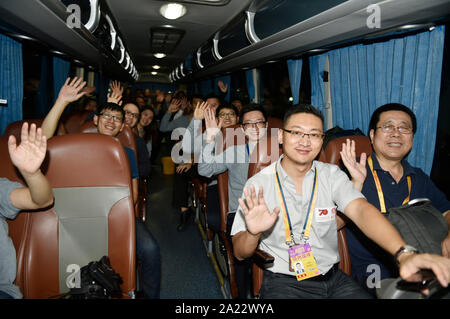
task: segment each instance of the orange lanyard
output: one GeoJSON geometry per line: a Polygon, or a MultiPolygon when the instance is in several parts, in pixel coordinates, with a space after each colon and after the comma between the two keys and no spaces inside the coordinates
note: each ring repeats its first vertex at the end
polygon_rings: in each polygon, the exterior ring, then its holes
{"type": "MultiPolygon", "coordinates": [[[[295,243],[292,229],[292,225],[290,219],[284,195],[279,177],[277,165],[275,167],[276,183],[279,199],[281,204],[281,209],[284,222],[286,244],[290,247],[294,245],[295,243]]],[[[309,204],[308,211],[302,233],[301,240],[307,241],[309,239],[310,231],[312,223],[313,215],[312,213],[314,210],[317,198],[317,183],[318,181],[317,170],[315,167],[315,173],[312,193],[310,199],[309,204]]]]}
{"type": "MultiPolygon", "coordinates": [[[[373,162],[371,156],[369,156],[368,160],[368,164],[373,176],[375,183],[379,199],[380,205],[380,209],[382,213],[386,213],[386,209],[385,205],[384,196],[382,191],[381,184],[376,171],[373,168],[373,162]]],[[[404,200],[402,204],[403,205],[409,202],[411,191],[411,184],[412,184],[410,176],[407,176],[408,190],[409,194],[408,195],[404,200]]]]}

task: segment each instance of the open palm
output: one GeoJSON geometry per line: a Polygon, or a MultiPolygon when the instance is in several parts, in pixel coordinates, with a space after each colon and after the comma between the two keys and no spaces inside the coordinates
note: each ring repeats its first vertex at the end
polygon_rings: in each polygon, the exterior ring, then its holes
{"type": "Polygon", "coordinates": [[[243,210],[246,223],[247,229],[251,234],[256,235],[268,230],[274,225],[278,217],[280,210],[279,206],[275,208],[271,214],[264,200],[263,193],[263,187],[260,187],[257,198],[255,190],[254,185],[250,185],[250,195],[245,187],[244,192],[245,202],[239,197],[239,203],[243,210]]]}
{"type": "Polygon", "coordinates": [[[367,175],[366,162],[367,157],[366,153],[361,153],[359,164],[356,160],[355,141],[347,139],[346,142],[342,144],[342,149],[340,153],[341,154],[341,158],[344,164],[351,176],[353,180],[361,184],[363,184],[365,180],[367,175]]]}
{"type": "Polygon", "coordinates": [[[212,108],[208,107],[205,111],[205,120],[206,134],[206,138],[207,142],[209,142],[213,141],[215,137],[219,132],[220,131],[223,124],[223,119],[220,119],[218,124],[217,122],[214,110],[212,108]]]}
{"type": "Polygon", "coordinates": [[[71,77],[67,78],[58,95],[58,99],[63,101],[67,103],[70,103],[75,101],[88,93],[82,89],[86,86],[86,82],[81,78],[74,77],[72,82],[70,78],[71,77]]]}
{"type": "Polygon", "coordinates": [[[47,144],[46,137],[42,135],[41,128],[36,129],[36,125],[32,123],[28,132],[28,123],[26,122],[22,125],[21,136],[21,141],[20,145],[16,146],[16,138],[12,135],[9,137],[8,146],[10,157],[12,162],[22,173],[33,174],[39,169],[45,157],[47,144]]]}

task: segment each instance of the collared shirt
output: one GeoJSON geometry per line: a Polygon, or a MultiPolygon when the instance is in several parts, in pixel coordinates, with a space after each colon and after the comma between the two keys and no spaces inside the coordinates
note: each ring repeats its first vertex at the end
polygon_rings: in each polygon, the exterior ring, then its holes
{"type": "Polygon", "coordinates": [[[238,206],[238,199],[241,195],[248,176],[248,170],[251,153],[255,145],[248,144],[234,145],[229,147],[223,152],[219,154],[215,153],[216,142],[212,142],[210,143],[206,143],[202,151],[201,160],[198,165],[198,173],[203,176],[208,177],[222,173],[228,170],[228,175],[229,179],[228,183],[229,213],[236,211],[238,206]]]}
{"type": "MultiPolygon", "coordinates": [[[[336,209],[343,212],[349,203],[355,199],[364,197],[360,192],[354,189],[346,174],[335,165],[314,161],[311,168],[306,174],[302,183],[302,195],[298,194],[293,180],[283,169],[281,165],[282,155],[278,161],[265,168],[248,180],[245,187],[254,185],[256,193],[263,187],[265,202],[270,212],[281,205],[276,188],[275,167],[277,163],[284,194],[293,230],[295,242],[299,243],[301,234],[305,221],[314,179],[314,169],[317,168],[318,180],[318,192],[309,241],[319,270],[324,275],[335,263],[339,262],[339,256],[337,238],[337,232],[336,209]]],[[[294,275],[289,269],[288,247],[286,243],[283,217],[280,215],[272,228],[261,235],[260,248],[270,254],[275,258],[273,266],[267,269],[273,272],[294,275]]],[[[231,235],[247,230],[242,209],[239,205],[233,225],[231,235]]]]}
{"type": "MultiPolygon", "coordinates": [[[[405,158],[401,163],[404,171],[402,178],[397,183],[389,172],[382,169],[375,155],[372,155],[373,167],[379,178],[384,198],[386,210],[390,208],[402,206],[403,201],[407,197],[409,193],[408,189],[407,176],[411,176],[411,191],[410,200],[418,198],[428,198],[439,211],[444,212],[450,209],[450,203],[445,196],[435,185],[429,177],[420,168],[412,167],[405,158]]],[[[361,281],[365,281],[365,277],[369,276],[374,270],[367,272],[367,266],[374,264],[381,265],[381,279],[391,277],[397,269],[391,256],[373,242],[351,224],[346,230],[346,238],[352,263],[352,273],[361,281]]],[[[380,203],[374,179],[367,163],[366,165],[367,173],[367,177],[363,185],[362,192],[369,202],[380,210],[380,203]]]]}
{"type": "Polygon", "coordinates": [[[22,298],[22,295],[18,287],[12,283],[16,278],[16,270],[17,266],[16,261],[16,252],[12,241],[8,234],[8,225],[5,219],[15,219],[20,209],[13,206],[10,200],[10,194],[14,189],[24,187],[19,183],[10,181],[5,178],[0,178],[0,290],[15,298],[22,298]]]}

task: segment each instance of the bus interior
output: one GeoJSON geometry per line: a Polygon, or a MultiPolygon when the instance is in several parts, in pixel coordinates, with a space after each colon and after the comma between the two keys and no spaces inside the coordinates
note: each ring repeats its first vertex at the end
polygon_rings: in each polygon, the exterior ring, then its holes
{"type": "MultiPolygon", "coordinates": [[[[21,124],[26,121],[40,125],[51,108],[67,78],[83,78],[92,90],[90,98],[97,106],[106,103],[112,81],[120,82],[129,98],[142,98],[144,105],[152,106],[160,94],[169,101],[177,92],[183,91],[187,97],[221,96],[226,103],[259,104],[267,111],[270,128],[282,128],[283,115],[290,106],[301,103],[314,105],[324,113],[326,132],[348,131],[353,135],[367,135],[370,115],[376,107],[389,102],[398,102],[412,108],[418,119],[418,131],[408,160],[428,174],[439,189],[450,199],[450,76],[450,0],[444,0],[131,0],[15,0],[0,2],[0,98],[1,176],[24,182],[9,160],[6,140],[11,133],[19,137],[21,124]],[[174,8],[180,17],[171,17],[169,10],[174,8]]],[[[238,291],[235,275],[236,262],[226,228],[228,201],[228,175],[220,174],[218,181],[220,213],[216,228],[208,220],[206,190],[209,181],[197,176],[192,177],[187,189],[192,215],[184,231],[177,231],[178,211],[171,207],[174,183],[174,167],[170,158],[173,144],[169,133],[156,132],[152,139],[151,173],[140,181],[137,203],[122,195],[123,188],[131,190],[129,170],[121,171],[113,167],[127,163],[123,152],[117,152],[117,145],[127,145],[136,150],[133,133],[124,130],[119,137],[120,143],[97,136],[82,137],[81,132],[91,132],[83,125],[88,113],[82,112],[81,103],[72,103],[64,113],[54,137],[48,142],[48,155],[43,169],[55,190],[55,206],[43,212],[23,212],[13,221],[8,221],[10,235],[17,253],[17,281],[24,299],[53,298],[67,290],[65,279],[69,273],[61,264],[63,259],[72,260],[61,243],[82,254],[70,244],[69,226],[58,211],[105,209],[109,219],[107,239],[100,239],[94,224],[76,234],[79,245],[93,246],[94,240],[102,242],[100,251],[90,248],[81,265],[109,254],[112,266],[122,277],[122,298],[139,298],[139,272],[134,251],[134,227],[130,222],[130,216],[140,218],[158,241],[161,257],[161,299],[216,299],[259,298],[261,271],[271,258],[262,253],[250,262],[246,292],[238,291]]],[[[340,139],[328,141],[320,155],[325,162],[339,163],[340,139]]],[[[345,232],[338,232],[340,268],[349,275],[351,268],[345,241],[345,232]]],[[[359,136],[357,155],[371,147],[366,136],[359,136]]],[[[249,166],[249,177],[259,171],[265,164],[249,166]]],[[[162,115],[155,115],[154,122],[160,123],[162,115]]],[[[279,149],[271,149],[277,159],[279,149]]]]}

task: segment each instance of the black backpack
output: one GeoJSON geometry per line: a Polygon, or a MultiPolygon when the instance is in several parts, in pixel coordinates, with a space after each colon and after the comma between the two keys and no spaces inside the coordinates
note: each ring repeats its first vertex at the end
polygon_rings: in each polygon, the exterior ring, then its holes
{"type": "Polygon", "coordinates": [[[413,246],[418,249],[420,253],[429,253],[442,255],[441,243],[448,234],[448,226],[444,217],[431,203],[429,199],[423,198],[421,199],[415,199],[402,206],[388,209],[385,216],[398,231],[406,243],[413,246]]]}

